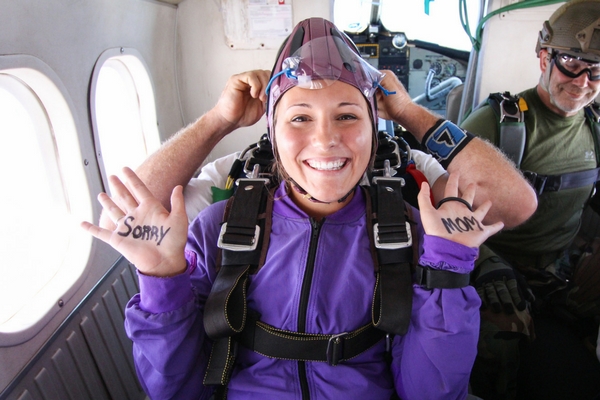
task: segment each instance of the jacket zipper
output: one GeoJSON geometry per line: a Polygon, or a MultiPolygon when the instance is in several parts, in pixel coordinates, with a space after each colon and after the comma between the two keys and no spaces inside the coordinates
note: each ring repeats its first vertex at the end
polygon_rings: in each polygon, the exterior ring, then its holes
{"type": "MultiPolygon", "coordinates": [[[[298,332],[305,333],[308,304],[312,283],[318,240],[320,232],[324,219],[319,222],[312,218],[310,219],[311,227],[311,236],[307,261],[301,292],[298,317],[298,332]]],[[[306,369],[306,363],[303,361],[298,361],[298,368],[301,391],[303,400],[310,400],[309,390],[306,369]]]]}

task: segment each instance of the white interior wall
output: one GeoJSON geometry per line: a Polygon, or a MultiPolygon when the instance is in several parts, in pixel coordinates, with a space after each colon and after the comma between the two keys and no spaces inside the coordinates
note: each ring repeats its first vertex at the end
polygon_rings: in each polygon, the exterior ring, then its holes
{"type": "MultiPolygon", "coordinates": [[[[231,49],[226,42],[221,4],[221,0],[184,0],[178,7],[178,78],[182,107],[183,118],[186,124],[191,123],[215,105],[229,77],[234,74],[255,69],[271,69],[276,55],[277,49],[243,50],[231,49]]],[[[247,145],[257,141],[261,134],[266,133],[266,120],[264,117],[252,127],[244,128],[226,137],[213,151],[209,160],[243,149],[247,145]]],[[[331,1],[315,0],[292,0],[293,25],[306,18],[315,17],[331,18],[331,1]]],[[[228,0],[229,2],[236,1],[242,6],[248,1],[238,0],[228,0]]]]}

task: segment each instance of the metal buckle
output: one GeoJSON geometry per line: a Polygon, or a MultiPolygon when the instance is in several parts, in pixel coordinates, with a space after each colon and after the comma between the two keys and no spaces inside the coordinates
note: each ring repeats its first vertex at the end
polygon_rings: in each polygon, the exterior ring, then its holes
{"type": "Polygon", "coordinates": [[[404,248],[408,247],[412,245],[412,235],[409,222],[405,222],[407,235],[407,241],[403,242],[383,243],[379,242],[379,234],[378,223],[375,223],[373,227],[374,235],[374,243],[376,248],[383,249],[387,249],[391,250],[404,248]]]}
{"type": "Polygon", "coordinates": [[[499,122],[501,123],[504,122],[505,118],[508,117],[513,118],[517,120],[517,122],[521,122],[523,120],[522,116],[522,112],[521,112],[518,104],[515,104],[516,110],[516,112],[512,114],[506,111],[504,104],[507,101],[513,101],[502,95],[503,99],[500,103],[500,118],[499,122]]]}
{"type": "Polygon", "coordinates": [[[585,110],[588,110],[588,115],[593,119],[595,123],[600,123],[600,113],[598,108],[599,104],[594,102],[587,107],[585,107],[585,110]]]}
{"type": "Polygon", "coordinates": [[[348,332],[343,332],[343,333],[332,335],[328,341],[326,353],[326,358],[327,362],[330,366],[334,366],[338,364],[341,359],[342,361],[343,351],[343,342],[344,336],[346,336],[348,332]]]}
{"type": "Polygon", "coordinates": [[[260,164],[260,161],[265,160],[267,158],[256,157],[261,151],[265,151],[259,146],[258,146],[246,151],[248,152],[244,155],[245,163],[244,161],[243,171],[248,178],[259,178],[259,176],[272,176],[271,173],[266,172],[267,167],[260,164]]]}
{"type": "Polygon", "coordinates": [[[227,228],[227,223],[224,223],[221,228],[217,244],[219,248],[226,250],[235,251],[252,251],[256,249],[259,240],[260,228],[257,224],[255,227],[255,233],[251,244],[249,245],[231,244],[223,242],[223,238],[227,228]]]}
{"type": "Polygon", "coordinates": [[[385,158],[383,168],[373,168],[372,172],[375,174],[381,173],[382,176],[389,177],[393,176],[397,174],[397,169],[401,167],[402,163],[398,143],[390,139],[390,142],[394,148],[388,155],[389,156],[393,155],[395,161],[392,168],[390,159],[385,158]]]}
{"type": "MultiPolygon", "coordinates": [[[[387,158],[384,162],[384,168],[378,171],[383,171],[383,176],[375,176],[372,178],[372,182],[375,186],[379,180],[399,180],[401,187],[405,186],[405,179],[398,177],[392,177],[397,174],[397,171],[391,169],[390,162],[387,158]]],[[[396,167],[396,168],[400,167],[400,162],[396,167]]]]}

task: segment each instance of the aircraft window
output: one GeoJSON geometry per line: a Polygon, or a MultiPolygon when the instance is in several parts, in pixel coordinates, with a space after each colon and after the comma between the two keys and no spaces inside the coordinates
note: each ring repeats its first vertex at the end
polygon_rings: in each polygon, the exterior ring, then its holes
{"type": "Polygon", "coordinates": [[[95,68],[90,96],[91,110],[96,140],[100,150],[98,160],[100,165],[104,167],[103,174],[105,189],[109,190],[106,179],[110,175],[115,174],[119,175],[123,165],[135,169],[150,154],[160,146],[153,90],[149,76],[140,55],[133,49],[109,49],[100,56],[95,68]]]}
{"type": "Polygon", "coordinates": [[[371,10],[371,1],[359,0],[336,0],[334,3],[334,11],[333,9],[334,22],[338,28],[351,33],[359,33],[365,30],[369,25],[371,10]]]}
{"type": "MultiPolygon", "coordinates": [[[[471,40],[460,22],[459,1],[443,0],[429,2],[429,14],[426,14],[423,2],[415,1],[383,1],[381,7],[381,23],[391,32],[404,32],[410,40],[419,40],[439,44],[437,45],[463,50],[470,51],[472,47],[471,40]]],[[[466,0],[467,15],[472,36],[474,35],[480,12],[480,0],[466,0]]]]}
{"type": "MultiPolygon", "coordinates": [[[[424,1],[402,0],[380,0],[380,17],[382,25],[390,32],[404,32],[409,40],[418,40],[435,43],[441,46],[470,51],[472,46],[471,41],[460,22],[459,2],[454,0],[445,0],[431,1],[428,6],[429,14],[425,13],[424,1]]],[[[334,7],[334,20],[337,26],[351,33],[359,33],[365,30],[369,24],[372,1],[358,0],[335,0],[334,7]]],[[[475,32],[480,12],[480,0],[466,0],[467,15],[472,37],[475,32]]]]}
{"type": "MultiPolygon", "coordinates": [[[[0,266],[0,346],[17,344],[27,340],[40,330],[48,319],[64,304],[76,289],[75,284],[82,276],[91,248],[91,239],[82,234],[78,222],[92,217],[91,204],[75,124],[68,105],[55,82],[37,70],[30,68],[0,68],[0,130],[8,140],[0,149],[0,184],[3,188],[3,223],[5,227],[0,234],[0,256],[3,261],[0,266]]],[[[4,58],[21,56],[0,56],[0,67],[4,58]]]]}

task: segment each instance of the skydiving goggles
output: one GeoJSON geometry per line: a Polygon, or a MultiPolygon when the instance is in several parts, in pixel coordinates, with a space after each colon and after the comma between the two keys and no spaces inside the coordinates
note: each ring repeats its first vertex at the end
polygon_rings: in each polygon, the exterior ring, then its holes
{"type": "Polygon", "coordinates": [[[296,86],[307,89],[319,89],[325,87],[338,80],[348,83],[358,88],[367,98],[371,98],[379,87],[386,95],[394,93],[386,91],[380,84],[384,75],[360,56],[351,50],[341,38],[329,36],[312,40],[306,43],[284,60],[281,66],[281,70],[272,77],[266,89],[267,95],[278,76],[284,75],[290,80],[291,86],[296,86]]]}
{"type": "Polygon", "coordinates": [[[587,73],[589,81],[596,81],[600,80],[600,63],[592,61],[586,60],[582,58],[563,53],[555,52],[552,57],[552,61],[561,73],[570,78],[576,78],[585,73],[587,73]]]}

